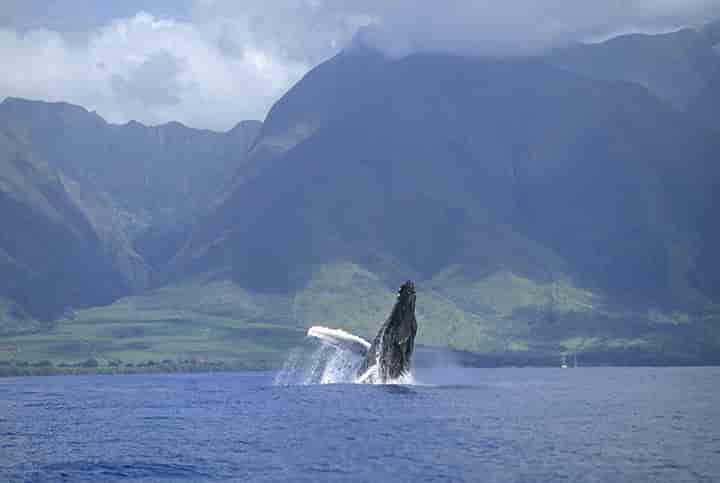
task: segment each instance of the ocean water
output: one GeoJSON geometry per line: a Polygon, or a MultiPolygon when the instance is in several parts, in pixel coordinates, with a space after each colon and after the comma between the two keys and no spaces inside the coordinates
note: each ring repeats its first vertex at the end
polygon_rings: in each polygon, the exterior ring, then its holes
{"type": "Polygon", "coordinates": [[[382,482],[421,481],[522,482],[720,482],[720,368],[464,369],[445,367],[416,372],[413,385],[300,384],[276,385],[277,373],[255,373],[50,377],[0,379],[0,481],[290,481],[295,482],[342,481],[382,482]]]}

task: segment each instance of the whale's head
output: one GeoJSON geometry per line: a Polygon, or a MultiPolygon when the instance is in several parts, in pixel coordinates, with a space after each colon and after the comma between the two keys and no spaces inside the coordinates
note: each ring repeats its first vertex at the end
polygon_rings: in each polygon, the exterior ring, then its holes
{"type": "MultiPolygon", "coordinates": [[[[395,307],[391,316],[390,322],[387,326],[388,330],[392,331],[393,335],[390,339],[397,344],[407,344],[412,345],[415,334],[417,330],[417,323],[415,317],[415,303],[416,299],[415,286],[413,282],[408,280],[400,287],[395,307]]],[[[411,346],[410,352],[413,350],[411,346]]]]}
{"type": "Polygon", "coordinates": [[[398,297],[397,304],[399,308],[401,308],[402,314],[408,316],[413,315],[414,317],[416,295],[414,283],[410,280],[407,280],[400,288],[398,292],[398,297]]]}
{"type": "Polygon", "coordinates": [[[412,354],[414,349],[414,341],[417,330],[417,323],[415,317],[415,307],[416,295],[414,282],[408,280],[399,289],[396,301],[390,316],[380,329],[358,371],[358,380],[362,382],[395,380],[410,371],[412,354]]]}

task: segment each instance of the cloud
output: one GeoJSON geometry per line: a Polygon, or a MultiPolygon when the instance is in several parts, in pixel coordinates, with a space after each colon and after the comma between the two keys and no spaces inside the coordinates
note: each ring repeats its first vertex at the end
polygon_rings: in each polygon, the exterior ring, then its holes
{"type": "Polygon", "coordinates": [[[361,28],[363,40],[393,55],[403,55],[417,51],[447,52],[474,55],[506,55],[531,54],[556,45],[608,37],[613,34],[629,32],[659,32],[700,25],[720,16],[720,3],[716,0],[549,0],[449,0],[420,2],[413,0],[287,0],[282,2],[217,0],[200,0],[195,2],[193,17],[202,19],[225,18],[244,23],[243,29],[251,39],[289,58],[316,61],[327,56],[350,39],[361,28]]]}
{"type": "Polygon", "coordinates": [[[189,125],[226,130],[241,119],[262,119],[272,103],[310,68],[309,64],[275,56],[249,43],[242,42],[240,55],[230,55],[219,42],[220,31],[216,25],[157,18],[147,13],[140,13],[130,18],[117,19],[89,33],[85,42],[72,41],[60,32],[39,28],[21,32],[8,28],[0,29],[0,55],[4,60],[4,74],[0,79],[0,95],[77,103],[98,112],[110,121],[119,122],[135,119],[152,124],[178,120],[189,125]]]}
{"type": "Polygon", "coordinates": [[[183,60],[167,52],[157,52],[150,55],[127,79],[116,74],[111,77],[111,85],[115,92],[122,98],[128,101],[137,101],[146,106],[161,105],[175,105],[180,103],[180,94],[182,87],[179,81],[179,75],[183,69],[183,60]]]}
{"type": "Polygon", "coordinates": [[[359,11],[350,4],[364,5],[360,0],[355,2],[311,0],[284,0],[280,2],[270,2],[259,0],[249,0],[241,2],[218,0],[197,0],[191,16],[199,23],[220,26],[229,35],[241,42],[259,46],[262,50],[280,58],[314,64],[325,59],[340,49],[350,40],[360,27],[368,25],[379,20],[364,13],[364,7],[359,11]]]}
{"type": "Polygon", "coordinates": [[[527,55],[570,42],[599,39],[626,32],[657,32],[698,25],[720,16],[720,3],[716,0],[502,0],[452,0],[419,2],[415,0],[243,0],[158,1],[147,7],[148,2],[93,2],[86,0],[51,3],[60,6],[48,13],[47,2],[36,0],[10,1],[0,18],[0,55],[4,62],[4,72],[0,80],[0,97],[7,95],[74,102],[95,110],[108,119],[117,122],[136,119],[149,124],[177,120],[193,126],[227,129],[241,119],[263,118],[272,103],[314,65],[336,53],[355,37],[394,56],[418,51],[445,52],[472,55],[527,55]],[[140,4],[153,13],[134,13],[140,4]]]}
{"type": "Polygon", "coordinates": [[[141,11],[145,11],[156,17],[186,18],[192,6],[192,0],[155,0],[151,2],[144,0],[101,1],[93,0],[3,0],[0,12],[0,27],[10,27],[22,32],[39,28],[43,28],[60,32],[64,34],[87,33],[114,20],[121,18],[129,18],[141,11]]]}

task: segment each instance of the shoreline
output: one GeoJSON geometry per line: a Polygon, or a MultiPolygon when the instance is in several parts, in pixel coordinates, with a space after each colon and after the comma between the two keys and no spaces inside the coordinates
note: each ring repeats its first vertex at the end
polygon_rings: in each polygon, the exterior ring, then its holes
{"type": "MultiPolygon", "coordinates": [[[[0,379],[5,378],[94,375],[129,375],[152,374],[182,374],[224,372],[262,372],[279,370],[280,367],[269,364],[264,366],[250,365],[239,362],[230,363],[219,361],[205,363],[172,365],[166,364],[157,364],[146,366],[121,368],[105,366],[95,367],[29,367],[0,366],[0,379]]],[[[575,367],[562,368],[557,365],[426,365],[416,366],[416,369],[441,369],[445,368],[468,369],[556,369],[560,370],[610,368],[705,368],[720,367],[720,364],[710,364],[692,363],[684,364],[671,363],[667,364],[591,364],[575,367]]]]}
{"type": "Polygon", "coordinates": [[[217,372],[264,371],[277,369],[273,364],[260,365],[255,364],[251,365],[238,361],[229,362],[225,361],[208,361],[195,363],[148,363],[130,366],[119,366],[99,365],[95,367],[79,365],[55,366],[41,365],[0,365],[0,378],[47,376],[104,375],[156,374],[188,373],[217,372]]]}

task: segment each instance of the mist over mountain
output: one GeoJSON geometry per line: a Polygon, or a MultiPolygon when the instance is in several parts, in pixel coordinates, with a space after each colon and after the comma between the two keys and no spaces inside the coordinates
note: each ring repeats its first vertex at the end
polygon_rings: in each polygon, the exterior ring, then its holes
{"type": "Polygon", "coordinates": [[[654,94],[669,102],[695,120],[702,122],[716,130],[720,129],[720,119],[717,114],[717,97],[720,87],[720,21],[714,21],[699,29],[686,28],[678,31],[660,34],[636,34],[624,35],[599,43],[579,45],[551,52],[548,56],[553,64],[596,79],[629,81],[645,86],[654,94]]]}

